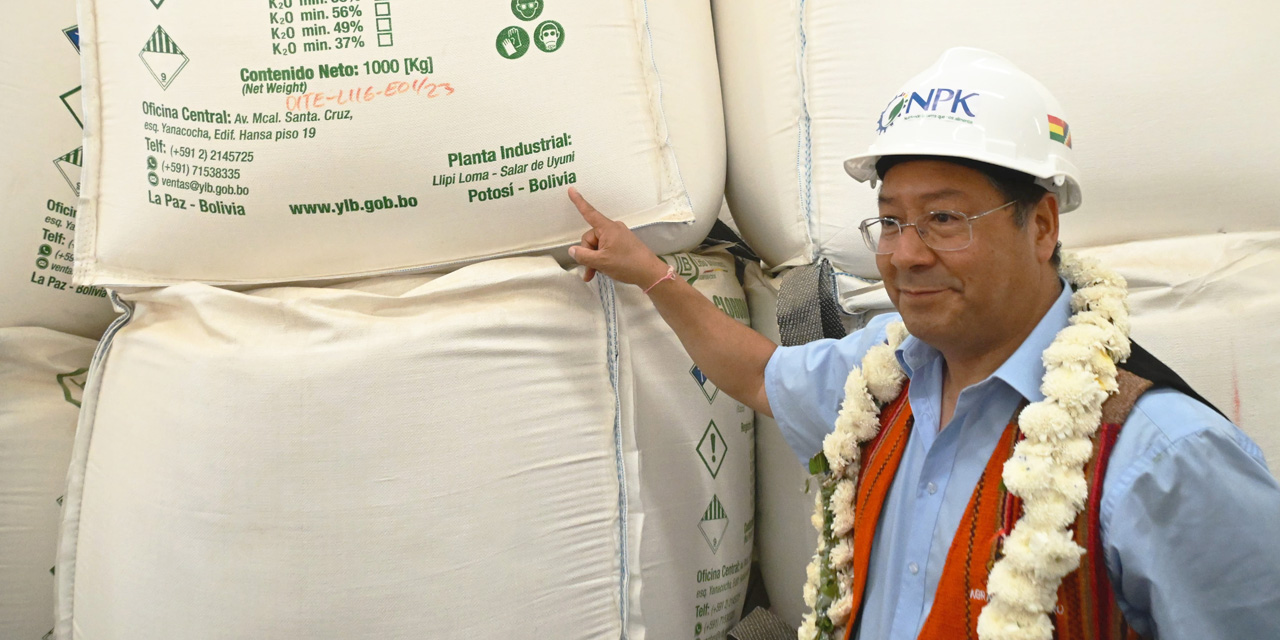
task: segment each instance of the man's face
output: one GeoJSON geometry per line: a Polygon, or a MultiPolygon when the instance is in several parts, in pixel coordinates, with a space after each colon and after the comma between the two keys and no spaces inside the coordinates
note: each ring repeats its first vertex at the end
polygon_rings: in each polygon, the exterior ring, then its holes
{"type": "Polygon", "coordinates": [[[520,17],[526,20],[533,20],[540,12],[541,0],[529,0],[527,1],[519,1],[514,4],[514,8],[520,17]]]}
{"type": "Polygon", "coordinates": [[[558,30],[553,27],[549,27],[542,31],[541,37],[545,47],[550,50],[554,50],[558,44],[559,37],[560,35],[558,30]]]}
{"type": "MultiPolygon", "coordinates": [[[[945,353],[950,349],[973,351],[988,348],[1027,326],[1026,310],[1040,304],[1033,292],[1043,276],[1043,264],[1037,258],[1035,222],[1019,229],[1013,220],[1014,206],[972,221],[973,243],[959,251],[935,251],[923,243],[914,227],[904,230],[894,254],[876,256],[887,293],[912,334],[945,353]]],[[[998,207],[1007,201],[979,171],[944,161],[923,160],[905,162],[891,168],[883,178],[879,206],[880,215],[912,224],[929,211],[950,210],[971,216],[998,207]]]]}

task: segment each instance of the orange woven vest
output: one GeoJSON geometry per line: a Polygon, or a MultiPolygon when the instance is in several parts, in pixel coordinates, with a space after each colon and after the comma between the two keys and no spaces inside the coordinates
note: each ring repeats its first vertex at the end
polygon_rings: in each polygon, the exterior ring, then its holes
{"type": "MultiPolygon", "coordinates": [[[[1021,500],[1006,491],[1002,479],[1003,466],[1021,437],[1015,417],[1006,428],[975,489],[950,548],[931,611],[917,639],[922,640],[978,639],[977,620],[985,602],[988,573],[1001,555],[1001,543],[1022,512],[1021,500]]],[[[1122,427],[1136,400],[1152,383],[1121,368],[1118,376],[1119,390],[1103,406],[1102,424],[1094,437],[1094,454],[1084,470],[1089,487],[1087,503],[1072,528],[1076,542],[1087,551],[1077,569],[1064,578],[1059,590],[1054,636],[1059,640],[1132,640],[1140,637],[1128,627],[1118,607],[1106,567],[1099,533],[1102,487],[1109,458],[1122,427]]],[[[862,446],[862,460],[855,503],[853,611],[860,613],[877,521],[903,455],[914,421],[907,397],[909,385],[881,413],[881,428],[876,437],[862,446]]],[[[844,633],[845,640],[851,638],[861,615],[853,615],[844,633]]]]}

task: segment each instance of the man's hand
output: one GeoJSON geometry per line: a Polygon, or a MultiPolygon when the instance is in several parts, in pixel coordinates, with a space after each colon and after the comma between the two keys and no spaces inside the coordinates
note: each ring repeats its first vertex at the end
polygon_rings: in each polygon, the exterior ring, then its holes
{"type": "Polygon", "coordinates": [[[576,261],[587,268],[584,280],[590,281],[598,270],[617,281],[642,287],[648,287],[667,274],[668,265],[659,258],[623,223],[609,219],[591,206],[576,189],[571,187],[568,191],[569,197],[585,220],[592,227],[581,237],[581,244],[569,248],[569,254],[576,261]]]}

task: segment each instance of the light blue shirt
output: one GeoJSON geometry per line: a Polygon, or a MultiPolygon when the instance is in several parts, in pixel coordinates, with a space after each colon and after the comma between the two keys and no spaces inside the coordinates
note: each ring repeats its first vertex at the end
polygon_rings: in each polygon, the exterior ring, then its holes
{"type": "MultiPolygon", "coordinates": [[[[1107,565],[1120,606],[1132,628],[1148,638],[1172,639],[1280,639],[1280,486],[1268,470],[1261,451],[1242,431],[1205,405],[1169,388],[1144,393],[1129,416],[1113,451],[1103,485],[1101,530],[1107,565]]],[[[961,391],[951,422],[939,429],[943,360],[939,351],[912,337],[899,346],[897,357],[911,381],[909,398],[916,422],[877,526],[859,632],[863,640],[908,640],[916,638],[930,611],[952,540],[977,482],[1019,402],[1044,400],[1039,388],[1044,372],[1041,355],[1070,317],[1070,292],[1066,289],[1015,353],[986,379],[961,391]]],[[[901,318],[895,313],[875,317],[866,328],[839,340],[824,340],[797,347],[779,347],[766,367],[765,381],[769,404],[788,443],[803,462],[817,453],[835,421],[848,372],[873,345],[885,342],[885,325],[901,318]]]]}

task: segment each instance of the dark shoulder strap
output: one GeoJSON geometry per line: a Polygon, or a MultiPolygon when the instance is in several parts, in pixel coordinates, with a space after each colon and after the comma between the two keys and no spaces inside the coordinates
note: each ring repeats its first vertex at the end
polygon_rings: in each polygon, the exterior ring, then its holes
{"type": "Polygon", "coordinates": [[[1190,387],[1190,385],[1168,366],[1162,362],[1136,342],[1131,341],[1131,355],[1127,361],[1118,365],[1121,368],[1152,382],[1153,388],[1166,387],[1176,390],[1204,404],[1229,420],[1224,413],[1190,387]]]}

